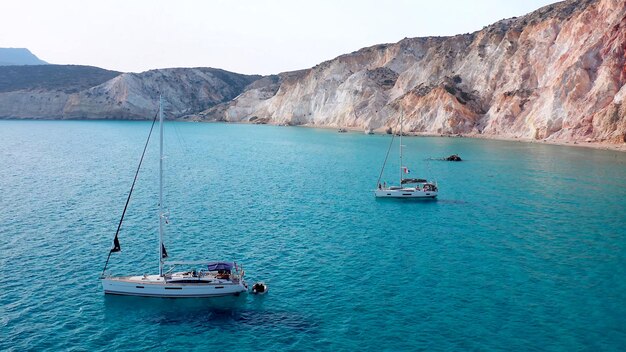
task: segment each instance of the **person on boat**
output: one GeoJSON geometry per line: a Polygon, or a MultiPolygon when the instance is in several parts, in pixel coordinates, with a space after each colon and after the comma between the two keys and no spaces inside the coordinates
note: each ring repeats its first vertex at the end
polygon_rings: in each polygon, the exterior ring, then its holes
{"type": "Polygon", "coordinates": [[[218,270],[218,274],[216,276],[217,279],[229,279],[230,275],[230,271],[228,270],[218,270]]]}
{"type": "Polygon", "coordinates": [[[381,190],[382,188],[382,186],[379,182],[378,184],[378,189],[381,190]]]}

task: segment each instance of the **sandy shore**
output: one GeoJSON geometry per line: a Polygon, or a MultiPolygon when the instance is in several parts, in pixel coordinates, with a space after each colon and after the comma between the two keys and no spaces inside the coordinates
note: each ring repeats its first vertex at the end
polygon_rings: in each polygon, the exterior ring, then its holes
{"type": "MultiPolygon", "coordinates": [[[[563,141],[537,140],[526,138],[519,138],[500,136],[490,135],[464,134],[454,135],[423,133],[417,133],[405,132],[405,136],[457,138],[468,138],[485,139],[505,141],[542,144],[579,147],[626,152],[626,143],[617,144],[596,142],[574,141],[563,141]]],[[[325,126],[301,125],[299,127],[317,128],[338,130],[340,128],[325,126]]],[[[363,129],[356,128],[344,127],[342,128],[352,133],[364,133],[363,129]]],[[[386,134],[385,131],[378,130],[374,131],[374,134],[386,134]]]]}
{"type": "Polygon", "coordinates": [[[537,140],[525,138],[517,138],[500,136],[486,135],[462,135],[458,136],[454,135],[424,134],[413,134],[417,136],[433,136],[455,138],[470,138],[485,139],[507,141],[516,142],[531,143],[555,145],[563,146],[591,148],[596,149],[620,151],[621,152],[626,152],[626,143],[616,144],[596,142],[570,141],[537,140]]]}
{"type": "MultiPolygon", "coordinates": [[[[462,138],[468,138],[485,139],[516,142],[556,145],[574,147],[579,147],[626,152],[626,143],[617,144],[597,142],[575,141],[554,141],[545,139],[543,140],[537,140],[526,138],[519,138],[490,135],[466,134],[447,135],[445,134],[421,133],[405,132],[405,136],[414,137],[427,137],[462,138]]],[[[291,127],[318,128],[338,131],[340,127],[326,126],[304,124],[300,125],[288,126],[291,127]]],[[[341,127],[351,133],[364,133],[364,129],[353,127],[341,127]]],[[[203,121],[202,120],[194,122],[225,123],[252,124],[256,123],[242,122],[203,121]]],[[[383,129],[376,129],[373,134],[383,135],[387,133],[383,129]]],[[[277,124],[267,123],[267,125],[280,126],[285,126],[277,124]]]]}

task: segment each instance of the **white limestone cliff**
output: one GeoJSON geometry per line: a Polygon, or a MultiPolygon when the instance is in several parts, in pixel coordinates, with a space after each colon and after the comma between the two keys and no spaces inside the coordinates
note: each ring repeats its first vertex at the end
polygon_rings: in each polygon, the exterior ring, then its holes
{"type": "Polygon", "coordinates": [[[400,113],[404,112],[406,129],[419,133],[482,135],[563,141],[590,140],[621,144],[626,141],[626,108],[624,104],[626,76],[626,3],[622,0],[571,0],[547,6],[522,17],[503,20],[474,33],[454,36],[405,39],[397,43],[372,46],[322,63],[310,69],[284,73],[255,82],[234,100],[211,108],[197,115],[199,119],[240,122],[259,121],[277,124],[384,129],[395,127],[400,113]]]}

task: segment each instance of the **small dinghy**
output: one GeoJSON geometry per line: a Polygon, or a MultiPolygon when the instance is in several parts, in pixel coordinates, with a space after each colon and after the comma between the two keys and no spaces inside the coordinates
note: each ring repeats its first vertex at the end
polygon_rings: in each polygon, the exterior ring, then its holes
{"type": "Polygon", "coordinates": [[[256,282],[252,287],[252,293],[255,294],[263,294],[267,293],[268,289],[267,285],[265,283],[261,282],[256,282]]]}

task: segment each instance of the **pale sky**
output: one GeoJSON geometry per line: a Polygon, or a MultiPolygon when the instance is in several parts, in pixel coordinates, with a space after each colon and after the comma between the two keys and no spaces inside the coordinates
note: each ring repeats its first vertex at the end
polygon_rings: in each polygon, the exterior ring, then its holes
{"type": "Polygon", "coordinates": [[[204,0],[105,0],[99,1],[77,0],[2,0],[0,7],[0,47],[26,47],[41,59],[53,64],[80,64],[127,72],[139,72],[151,69],[173,67],[213,67],[246,74],[268,74],[307,68],[334,57],[376,44],[396,42],[405,37],[432,36],[444,36],[472,32],[501,19],[525,14],[555,1],[551,0],[438,0],[434,1],[332,0],[299,1],[295,0],[204,0]]]}

